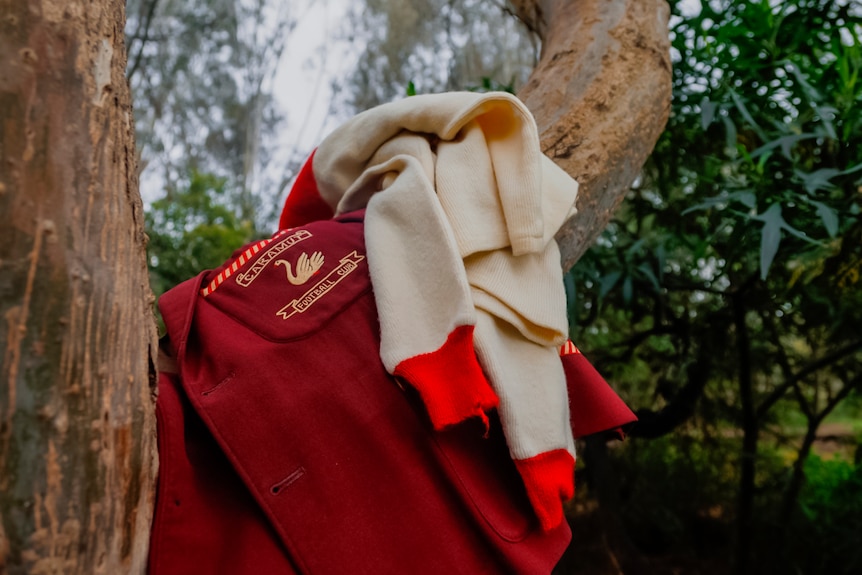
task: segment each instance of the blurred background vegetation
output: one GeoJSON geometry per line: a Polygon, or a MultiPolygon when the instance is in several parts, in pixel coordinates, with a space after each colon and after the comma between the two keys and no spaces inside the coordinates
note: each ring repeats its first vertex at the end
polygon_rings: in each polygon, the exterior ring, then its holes
{"type": "MultiPolygon", "coordinates": [[[[576,499],[569,508],[576,538],[558,573],[862,573],[862,180],[862,5],[847,0],[717,1],[671,1],[675,99],[667,129],[614,221],[567,277],[572,337],[641,418],[622,445],[594,438],[581,445],[576,499]]],[[[363,109],[411,93],[464,88],[517,90],[528,75],[541,47],[501,0],[369,0],[341,4],[338,22],[310,56],[285,42],[307,25],[314,3],[261,0],[128,0],[129,74],[135,97],[154,290],[158,293],[205,268],[215,266],[248,240],[271,234],[280,204],[299,165],[327,127],[363,109]],[[307,134],[309,110],[284,110],[283,94],[292,91],[312,94],[325,111],[319,134],[307,134]],[[303,58],[320,74],[314,82],[278,76],[285,59],[303,58]]]]}

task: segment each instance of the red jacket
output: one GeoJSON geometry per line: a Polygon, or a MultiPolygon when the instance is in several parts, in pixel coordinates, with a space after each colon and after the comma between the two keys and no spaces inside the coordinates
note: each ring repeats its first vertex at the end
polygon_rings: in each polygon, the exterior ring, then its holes
{"type": "MultiPolygon", "coordinates": [[[[186,282],[161,297],[160,304],[178,369],[161,373],[157,406],[160,466],[149,570],[154,575],[202,573],[259,574],[326,574],[549,573],[570,541],[570,532],[566,524],[546,533],[539,530],[496,421],[485,438],[481,421],[470,421],[443,432],[434,432],[415,394],[386,373],[380,362],[377,315],[364,256],[362,217],[360,213],[281,232],[272,239],[245,248],[223,267],[186,282]],[[323,266],[303,284],[287,280],[286,264],[317,251],[326,255],[323,266]]],[[[563,357],[570,380],[579,386],[593,378],[577,412],[587,410],[586,427],[614,427],[631,420],[631,414],[612,392],[579,355],[563,357]]]]}

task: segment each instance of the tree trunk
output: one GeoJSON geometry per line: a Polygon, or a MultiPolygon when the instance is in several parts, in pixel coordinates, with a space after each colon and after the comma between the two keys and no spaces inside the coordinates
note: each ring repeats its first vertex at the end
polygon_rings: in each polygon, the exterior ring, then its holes
{"type": "Polygon", "coordinates": [[[735,294],[732,300],[739,367],[739,391],[742,413],[743,444],[741,454],[739,487],[736,522],[735,561],[734,571],[735,575],[745,575],[750,572],[750,565],[752,546],[754,501],[759,428],[754,401],[754,391],[752,379],[751,346],[746,319],[744,292],[735,294]]]}
{"type": "Polygon", "coordinates": [[[805,479],[805,463],[817,438],[817,431],[819,427],[820,421],[808,421],[808,426],[802,443],[797,453],[797,457],[792,468],[791,477],[783,494],[778,523],[781,527],[782,535],[786,534],[794,518],[794,510],[805,479]]]}
{"type": "Polygon", "coordinates": [[[143,216],[136,175],[132,113],[125,71],[123,0],[0,0],[0,298],[2,361],[0,383],[0,573],[95,574],[141,573],[145,569],[156,460],[152,393],[156,336],[144,252],[143,216]]]}
{"type": "Polygon", "coordinates": [[[518,0],[513,2],[520,18],[543,38],[542,56],[530,79],[518,95],[536,117],[544,151],[581,184],[577,206],[579,211],[557,235],[565,268],[569,269],[589,247],[605,227],[630,188],[664,128],[670,111],[671,85],[670,45],[668,31],[669,8],[664,0],[518,0]]]}
{"type": "Polygon", "coordinates": [[[599,504],[598,512],[608,550],[623,575],[648,575],[652,570],[646,557],[642,555],[627,535],[623,522],[620,489],[617,473],[613,468],[607,446],[608,438],[600,434],[586,437],[583,457],[586,462],[586,471],[590,485],[599,504]]]}
{"type": "Polygon", "coordinates": [[[803,405],[804,399],[799,393],[800,408],[807,417],[807,429],[793,466],[791,476],[782,498],[781,510],[779,516],[779,523],[782,527],[782,537],[786,537],[788,531],[793,521],[799,495],[805,482],[805,464],[817,437],[817,433],[824,419],[845,399],[856,389],[862,388],[862,374],[847,383],[833,396],[829,399],[824,409],[819,412],[812,412],[803,405]]]}

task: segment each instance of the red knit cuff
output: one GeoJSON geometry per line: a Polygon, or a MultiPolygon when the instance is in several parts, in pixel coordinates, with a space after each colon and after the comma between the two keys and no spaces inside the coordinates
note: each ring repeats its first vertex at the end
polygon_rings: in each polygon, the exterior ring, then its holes
{"type": "Polygon", "coordinates": [[[396,366],[393,375],[403,378],[418,391],[435,429],[439,430],[461,422],[473,416],[478,416],[487,422],[486,411],[496,407],[500,401],[488,382],[478,362],[473,345],[473,325],[458,326],[451,332],[446,342],[438,350],[406,359],[396,366]]]}
{"type": "Polygon", "coordinates": [[[563,449],[558,449],[543,453],[528,459],[514,461],[524,483],[529,500],[539,520],[542,530],[548,531],[560,525],[563,520],[563,503],[574,496],[574,472],[575,460],[569,452],[563,449]]]}

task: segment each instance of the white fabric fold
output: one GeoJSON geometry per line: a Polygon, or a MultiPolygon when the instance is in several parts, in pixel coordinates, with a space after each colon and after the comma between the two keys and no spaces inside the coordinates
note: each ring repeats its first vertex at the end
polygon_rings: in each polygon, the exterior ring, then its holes
{"type": "Polygon", "coordinates": [[[568,335],[560,254],[553,235],[573,212],[578,184],[541,153],[535,122],[526,107],[510,93],[448,93],[413,97],[361,113],[329,135],[314,154],[313,168],[320,195],[339,214],[367,206],[365,224],[368,264],[381,323],[381,359],[390,372],[403,360],[439,349],[456,326],[475,325],[474,343],[481,365],[500,400],[499,415],[514,459],[523,459],[557,449],[566,449],[574,456],[565,379],[557,351],[568,335]]]}

